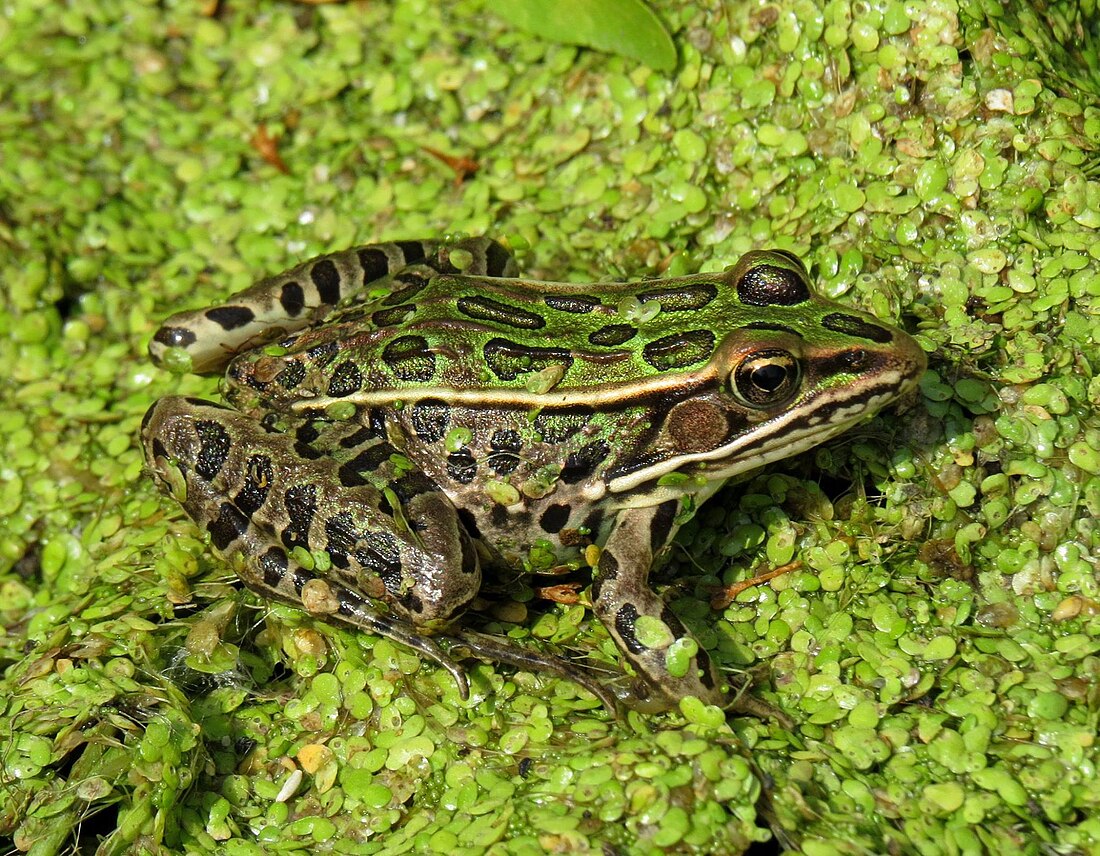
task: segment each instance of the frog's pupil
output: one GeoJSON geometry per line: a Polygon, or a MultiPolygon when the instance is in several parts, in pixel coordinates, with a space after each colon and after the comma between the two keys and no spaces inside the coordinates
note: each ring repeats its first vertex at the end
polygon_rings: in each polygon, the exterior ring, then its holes
{"type": "Polygon", "coordinates": [[[769,393],[777,390],[785,383],[788,369],[773,363],[758,367],[752,371],[752,381],[755,386],[769,393]]]}

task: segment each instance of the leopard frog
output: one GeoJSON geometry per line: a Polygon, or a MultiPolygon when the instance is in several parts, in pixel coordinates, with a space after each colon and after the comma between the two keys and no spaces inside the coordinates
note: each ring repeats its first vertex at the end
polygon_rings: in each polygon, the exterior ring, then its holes
{"type": "Polygon", "coordinates": [[[722,272],[628,283],[569,284],[518,279],[513,258],[497,241],[478,239],[377,243],[315,258],[238,293],[222,304],[173,316],[156,333],[149,348],[154,363],[181,362],[200,372],[225,371],[223,394],[229,406],[183,397],[162,398],[145,415],[141,434],[148,466],[250,588],[326,620],[347,624],[410,645],[451,672],[465,697],[469,687],[459,660],[469,654],[568,675],[593,689],[607,704],[616,696],[646,711],[667,708],[687,696],[726,705],[731,690],[704,650],[647,582],[680,526],[731,477],[819,444],[914,388],[927,363],[915,339],[869,315],[816,296],[802,262],[786,251],[751,252],[722,272]],[[483,576],[578,569],[592,565],[591,606],[636,676],[633,680],[597,681],[586,671],[463,628],[456,621],[482,589],[483,576]]]}

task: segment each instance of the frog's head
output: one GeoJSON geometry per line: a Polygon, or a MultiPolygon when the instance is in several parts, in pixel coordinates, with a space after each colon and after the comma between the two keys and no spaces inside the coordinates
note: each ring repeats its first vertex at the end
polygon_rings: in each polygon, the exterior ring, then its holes
{"type": "Polygon", "coordinates": [[[670,407],[653,442],[666,452],[656,465],[618,474],[609,485],[614,492],[628,489],[674,470],[715,482],[805,450],[842,431],[913,390],[926,368],[926,356],[914,338],[870,315],[815,295],[805,268],[796,257],[783,251],[749,252],[720,276],[720,288],[726,299],[729,318],[707,366],[694,373],[695,391],[670,407]]]}

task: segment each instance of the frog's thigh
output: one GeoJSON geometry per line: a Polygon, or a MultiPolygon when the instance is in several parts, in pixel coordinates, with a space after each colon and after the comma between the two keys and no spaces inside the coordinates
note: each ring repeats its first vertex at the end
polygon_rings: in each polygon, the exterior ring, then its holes
{"type": "Polygon", "coordinates": [[[643,617],[659,620],[669,629],[673,641],[693,638],[671,610],[649,587],[648,576],[656,552],[671,536],[679,502],[673,500],[652,507],[625,509],[618,513],[614,526],[602,551],[592,589],[594,610],[637,673],[646,683],[651,698],[638,698],[638,707],[656,709],[673,705],[686,696],[695,696],[709,703],[722,704],[726,701],[708,654],[700,647],[697,654],[688,661],[686,672],[673,674],[668,667],[668,646],[649,647],[638,638],[637,623],[643,617]]]}
{"type": "Polygon", "coordinates": [[[366,599],[384,602],[396,617],[429,629],[459,611],[479,590],[481,577],[477,557],[451,503],[437,489],[410,493],[396,510],[369,484],[344,485],[338,463],[327,456],[307,458],[289,435],[264,431],[259,424],[235,411],[195,399],[172,397],[159,400],[147,413],[141,433],[148,464],[197,524],[206,528],[216,551],[228,558],[239,557],[235,566],[244,583],[264,593],[321,613],[305,602],[303,592],[309,580],[301,571],[287,573],[294,547],[328,555],[333,567],[324,574],[313,571],[313,578],[331,582],[338,601],[346,590],[360,612],[366,599]]]}

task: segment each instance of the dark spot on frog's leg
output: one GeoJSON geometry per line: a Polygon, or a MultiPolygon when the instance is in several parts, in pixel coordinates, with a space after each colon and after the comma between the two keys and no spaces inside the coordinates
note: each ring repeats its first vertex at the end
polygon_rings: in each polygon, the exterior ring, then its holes
{"type": "Polygon", "coordinates": [[[476,477],[477,463],[470,451],[466,449],[461,449],[447,455],[447,470],[450,477],[460,484],[468,484],[476,477]]]}
{"type": "Polygon", "coordinates": [[[367,482],[362,473],[371,473],[378,469],[396,450],[390,443],[378,443],[360,453],[353,459],[340,466],[338,470],[338,477],[342,485],[349,487],[359,486],[367,482]]]}
{"type": "Polygon", "coordinates": [[[489,240],[485,248],[486,275],[490,277],[498,277],[507,276],[511,271],[511,266],[514,260],[510,252],[503,247],[500,243],[494,240],[489,240]]]}
{"type": "Polygon", "coordinates": [[[396,596],[401,596],[403,579],[401,571],[400,553],[396,539],[388,533],[381,531],[367,531],[362,535],[361,544],[355,551],[355,556],[361,566],[377,574],[387,589],[396,596]]]}
{"type": "Polygon", "coordinates": [[[349,565],[348,554],[357,542],[357,536],[353,514],[346,512],[341,512],[331,516],[325,523],[326,544],[325,548],[330,555],[333,565],[342,570],[347,569],[349,565]]]}
{"type": "Polygon", "coordinates": [[[470,510],[465,508],[458,508],[458,516],[463,526],[471,537],[478,540],[482,537],[479,529],[477,525],[476,518],[470,510]]]}
{"type": "Polygon", "coordinates": [[[657,506],[650,524],[650,549],[654,554],[667,542],[679,504],[678,500],[673,499],[663,502],[657,506]]]}
{"type": "Polygon", "coordinates": [[[249,523],[248,518],[230,503],[223,503],[219,508],[218,516],[208,523],[207,528],[211,537],[211,542],[215,549],[224,552],[233,542],[247,531],[249,523]]]}
{"type": "Polygon", "coordinates": [[[352,449],[377,436],[378,436],[371,426],[362,426],[351,434],[340,439],[339,444],[342,448],[352,449]]]}
{"type": "Polygon", "coordinates": [[[790,306],[799,304],[810,299],[811,295],[805,280],[794,272],[766,264],[761,264],[748,270],[737,282],[736,289],[739,300],[744,304],[754,306],[790,306]]]}
{"type": "Polygon", "coordinates": [[[833,313],[822,318],[821,325],[827,329],[847,335],[856,336],[881,344],[885,344],[893,341],[893,334],[885,328],[874,324],[864,319],[843,313],[833,313]]]}
{"type": "Polygon", "coordinates": [[[153,337],[153,340],[168,347],[185,348],[195,343],[197,339],[195,332],[193,330],[183,327],[161,327],[153,337]]]}
{"type": "Polygon", "coordinates": [[[303,484],[290,487],[284,494],[284,504],[290,524],[282,531],[282,540],[285,547],[289,550],[297,546],[309,548],[308,535],[317,507],[317,486],[312,484],[303,484]]]}
{"type": "Polygon", "coordinates": [[[358,251],[358,259],[364,275],[364,283],[368,283],[385,277],[389,272],[389,262],[384,252],[377,248],[365,248],[358,251]]]}
{"type": "Polygon", "coordinates": [[[313,265],[309,272],[310,278],[317,290],[323,304],[333,305],[337,304],[341,298],[340,275],[335,263],[330,259],[325,258],[318,261],[313,265]]]}
{"type": "Polygon", "coordinates": [[[425,259],[425,249],[423,243],[419,241],[400,241],[394,243],[401,251],[404,256],[406,265],[414,264],[425,259]]]}
{"type": "Polygon", "coordinates": [[[422,473],[410,472],[392,483],[392,488],[399,501],[404,504],[416,496],[434,491],[438,488],[429,477],[422,473]]]}
{"type": "Polygon", "coordinates": [[[300,458],[307,460],[316,460],[324,457],[324,453],[316,449],[309,445],[300,443],[295,443],[293,448],[296,455],[300,458]]]}
{"type": "Polygon", "coordinates": [[[629,603],[625,603],[618,610],[615,617],[615,627],[616,631],[623,641],[629,651],[636,654],[645,651],[646,647],[637,641],[635,627],[639,614],[635,606],[629,603]]]}
{"type": "Polygon", "coordinates": [[[604,583],[617,580],[619,569],[619,562],[610,550],[604,549],[601,553],[599,558],[597,572],[594,577],[591,589],[591,596],[594,604],[598,604],[604,583]]]}
{"type": "Polygon", "coordinates": [[[573,484],[582,480],[593,474],[597,466],[606,458],[610,451],[610,445],[605,440],[596,440],[582,447],[567,457],[563,468],[560,474],[561,481],[567,484],[573,484]]]}
{"type": "Polygon", "coordinates": [[[572,508],[567,504],[553,504],[546,508],[540,518],[539,522],[542,529],[546,532],[554,534],[558,533],[564,526],[568,519],[572,508]]]}
{"type": "Polygon", "coordinates": [[[227,331],[239,328],[253,321],[255,317],[253,310],[247,307],[230,305],[217,307],[207,310],[205,316],[227,331]]]}
{"type": "Polygon", "coordinates": [[[314,422],[306,422],[299,426],[295,431],[295,440],[299,443],[308,445],[316,440],[321,435],[314,422]]]}
{"type": "Polygon", "coordinates": [[[233,503],[244,515],[251,515],[258,511],[265,503],[274,477],[271,460],[267,456],[258,454],[250,457],[247,462],[245,469],[245,481],[239,492],[233,498],[233,503]]]}
{"type": "Polygon", "coordinates": [[[494,503],[490,510],[490,520],[497,528],[502,528],[508,525],[519,526],[519,522],[514,520],[510,520],[507,510],[504,506],[494,503]]]}
{"type": "Polygon", "coordinates": [[[291,280],[282,285],[280,293],[279,301],[284,311],[289,317],[294,318],[301,312],[305,305],[304,291],[298,282],[291,280]]]}
{"type": "Polygon", "coordinates": [[[414,591],[409,591],[399,598],[399,603],[411,613],[418,615],[423,614],[423,602],[420,597],[416,595],[414,591]]]}
{"type": "Polygon", "coordinates": [[[264,583],[271,588],[278,588],[285,576],[289,566],[287,554],[280,548],[272,547],[259,557],[259,563],[263,576],[264,583]]]}
{"type": "Polygon", "coordinates": [[[714,689],[716,686],[714,672],[709,655],[704,649],[700,648],[695,656],[696,663],[701,673],[699,677],[700,682],[708,689],[714,689]]]}
{"type": "Polygon", "coordinates": [[[594,538],[598,534],[604,519],[604,513],[597,509],[593,509],[585,518],[580,527],[585,530],[594,538]]]}
{"type": "Polygon", "coordinates": [[[219,472],[227,459],[232,442],[227,432],[218,422],[203,420],[195,422],[194,426],[200,442],[200,448],[195,460],[195,473],[207,481],[211,481],[219,472]]]}
{"type": "Polygon", "coordinates": [[[330,379],[328,389],[328,395],[332,397],[345,397],[359,391],[363,383],[362,375],[358,366],[352,360],[346,360],[336,366],[330,379]]]}

